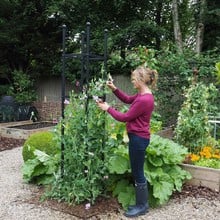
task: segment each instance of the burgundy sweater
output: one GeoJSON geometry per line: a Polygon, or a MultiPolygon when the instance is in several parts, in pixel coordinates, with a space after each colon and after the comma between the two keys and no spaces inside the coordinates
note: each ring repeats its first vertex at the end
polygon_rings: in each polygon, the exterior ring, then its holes
{"type": "Polygon", "coordinates": [[[140,95],[142,94],[137,94],[130,96],[118,89],[117,88],[114,92],[114,93],[121,101],[127,104],[131,104],[129,109],[126,113],[122,113],[111,107],[106,111],[112,116],[112,117],[118,121],[122,122],[126,122],[126,128],[128,133],[132,133],[145,138],[149,139],[150,137],[150,120],[152,112],[154,108],[154,99],[153,95],[148,93],[146,94],[140,95]]]}

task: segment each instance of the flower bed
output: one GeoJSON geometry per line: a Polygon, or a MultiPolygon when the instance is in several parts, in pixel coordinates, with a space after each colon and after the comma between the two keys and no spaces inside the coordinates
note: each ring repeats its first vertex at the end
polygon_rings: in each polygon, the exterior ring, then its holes
{"type": "Polygon", "coordinates": [[[22,121],[5,123],[1,123],[0,126],[0,134],[2,137],[18,139],[26,139],[33,133],[40,131],[47,131],[53,128],[55,124],[54,122],[54,124],[50,122],[33,122],[29,120],[25,121],[22,121]],[[39,126],[42,125],[43,123],[43,126],[39,126]],[[29,127],[30,129],[27,128],[29,127]]]}
{"type": "Polygon", "coordinates": [[[220,192],[220,169],[216,169],[204,167],[188,164],[181,164],[181,167],[192,174],[192,179],[188,180],[187,183],[188,184],[207,187],[215,191],[220,192]]]}

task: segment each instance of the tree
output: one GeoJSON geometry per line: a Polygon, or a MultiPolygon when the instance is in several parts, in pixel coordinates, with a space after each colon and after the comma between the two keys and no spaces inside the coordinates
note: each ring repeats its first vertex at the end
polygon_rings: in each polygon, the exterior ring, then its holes
{"type": "Polygon", "coordinates": [[[202,47],[202,51],[204,51],[216,49],[219,51],[220,45],[220,1],[218,0],[213,0],[211,1],[207,1],[207,7],[205,15],[204,24],[204,39],[202,47]]]}
{"type": "Polygon", "coordinates": [[[50,19],[48,14],[47,9],[52,1],[39,1],[13,0],[11,1],[3,0],[4,7],[1,11],[0,16],[1,21],[0,25],[1,29],[0,38],[0,46],[1,50],[0,55],[0,65],[8,75],[15,70],[26,72],[30,74],[48,73],[52,71],[52,67],[58,59],[58,43],[60,44],[61,40],[58,34],[58,25],[55,20],[50,19]],[[4,10],[5,7],[8,10],[4,10]]]}
{"type": "Polygon", "coordinates": [[[200,2],[198,2],[200,10],[199,11],[198,22],[197,26],[196,41],[196,47],[195,51],[199,54],[201,52],[202,48],[204,32],[204,19],[206,4],[206,0],[200,0],[200,2]]]}
{"type": "Polygon", "coordinates": [[[177,47],[178,48],[181,53],[183,48],[182,35],[180,27],[179,18],[178,8],[178,4],[177,0],[172,0],[172,10],[173,20],[174,32],[174,36],[177,47]]]}

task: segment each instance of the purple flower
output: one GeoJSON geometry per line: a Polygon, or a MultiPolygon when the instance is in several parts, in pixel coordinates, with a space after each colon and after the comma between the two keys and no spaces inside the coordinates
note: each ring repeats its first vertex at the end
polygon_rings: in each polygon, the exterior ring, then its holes
{"type": "Polygon", "coordinates": [[[68,105],[69,104],[70,104],[69,100],[65,99],[64,104],[68,105]]]}
{"type": "Polygon", "coordinates": [[[78,81],[77,80],[75,84],[77,88],[78,87],[80,86],[80,82],[78,81]]]}

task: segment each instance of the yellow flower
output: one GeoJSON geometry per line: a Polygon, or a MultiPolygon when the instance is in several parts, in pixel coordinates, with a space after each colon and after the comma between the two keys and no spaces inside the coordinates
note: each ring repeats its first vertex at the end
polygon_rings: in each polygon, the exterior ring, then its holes
{"type": "Polygon", "coordinates": [[[199,160],[200,158],[200,156],[195,154],[190,154],[191,161],[195,162],[199,160]]]}
{"type": "Polygon", "coordinates": [[[214,158],[219,159],[220,159],[220,153],[219,149],[215,149],[214,147],[206,146],[199,152],[201,153],[199,153],[201,157],[208,159],[214,158]]]}
{"type": "Polygon", "coordinates": [[[212,156],[212,147],[207,146],[205,147],[204,147],[200,153],[199,153],[201,157],[206,157],[204,158],[210,159],[212,156]]]}
{"type": "Polygon", "coordinates": [[[216,159],[220,159],[220,155],[218,154],[213,154],[212,157],[216,159]]]}

